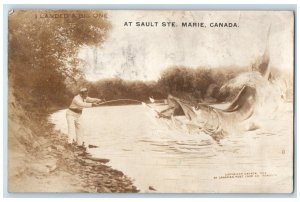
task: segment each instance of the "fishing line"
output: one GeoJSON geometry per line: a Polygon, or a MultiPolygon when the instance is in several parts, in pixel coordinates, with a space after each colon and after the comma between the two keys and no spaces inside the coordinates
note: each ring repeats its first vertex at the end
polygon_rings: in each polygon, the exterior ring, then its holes
{"type": "Polygon", "coordinates": [[[102,102],[97,104],[97,105],[101,105],[114,102],[123,101],[131,101],[132,102],[145,103],[139,100],[131,99],[114,99],[116,100],[111,100],[102,102]]]}
{"type": "Polygon", "coordinates": [[[157,113],[158,113],[160,112],[156,110],[149,105],[142,101],[133,99],[118,99],[114,100],[111,100],[102,102],[97,104],[97,106],[94,107],[100,107],[99,105],[103,105],[109,103],[117,102],[122,101],[128,101],[140,103],[143,105],[148,107],[157,113]]]}

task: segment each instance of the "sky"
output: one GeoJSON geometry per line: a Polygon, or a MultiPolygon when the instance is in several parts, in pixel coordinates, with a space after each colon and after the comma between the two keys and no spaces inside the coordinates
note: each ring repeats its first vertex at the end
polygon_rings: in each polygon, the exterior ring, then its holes
{"type": "Polygon", "coordinates": [[[159,79],[161,71],[169,67],[178,66],[183,66],[195,68],[200,66],[210,68],[229,66],[249,66],[255,62],[257,58],[263,55],[264,52],[268,47],[270,55],[270,65],[274,66],[281,69],[293,70],[293,16],[291,12],[271,11],[181,11],[112,11],[107,11],[108,19],[111,23],[112,27],[104,43],[97,47],[89,47],[85,46],[80,49],[78,57],[85,61],[84,71],[87,79],[93,81],[108,78],[120,78],[128,80],[155,80],[159,79]],[[220,28],[210,27],[210,23],[237,23],[238,27],[234,27],[230,28],[226,27],[220,28]],[[182,27],[181,22],[203,22],[206,27],[182,27]],[[134,26],[136,22],[158,22],[158,26],[150,27],[141,27],[134,26]],[[175,22],[176,27],[162,27],[161,22],[175,22]],[[132,26],[124,26],[125,22],[132,22],[132,26]]]}

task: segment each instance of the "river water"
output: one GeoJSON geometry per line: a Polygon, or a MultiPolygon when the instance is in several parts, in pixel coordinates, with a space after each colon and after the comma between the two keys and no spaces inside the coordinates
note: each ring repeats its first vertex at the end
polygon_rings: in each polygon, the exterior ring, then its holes
{"type": "MultiPolygon", "coordinates": [[[[132,179],[137,187],[143,192],[168,193],[224,193],[283,192],[291,192],[293,156],[293,112],[291,103],[285,103],[282,112],[272,118],[268,117],[258,120],[260,126],[258,130],[239,132],[232,134],[217,142],[205,134],[187,134],[170,127],[150,113],[146,106],[139,105],[117,106],[109,106],[85,109],[82,117],[85,134],[84,141],[88,144],[97,145],[98,148],[87,149],[94,157],[106,158],[110,159],[109,165],[121,171],[132,179]],[[153,188],[157,191],[151,190],[153,188]]],[[[65,109],[51,115],[50,120],[55,126],[57,130],[67,133],[67,123],[65,117],[65,109]]]]}

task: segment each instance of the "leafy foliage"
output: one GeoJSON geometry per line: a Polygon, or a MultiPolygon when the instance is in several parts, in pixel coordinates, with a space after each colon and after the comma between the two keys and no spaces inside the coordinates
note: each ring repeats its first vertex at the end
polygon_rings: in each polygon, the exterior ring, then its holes
{"type": "Polygon", "coordinates": [[[244,68],[230,67],[210,69],[201,67],[195,69],[186,67],[174,66],[176,67],[171,67],[162,72],[159,80],[154,82],[131,81],[127,81],[120,79],[105,79],[94,82],[90,82],[86,81],[81,83],[90,88],[89,92],[91,96],[104,98],[107,100],[124,98],[137,99],[143,101],[147,101],[149,97],[153,96],[154,98],[161,99],[166,98],[170,94],[189,100],[198,102],[207,101],[224,101],[229,95],[220,92],[220,88],[228,81],[240,73],[247,70],[244,68]]]}
{"type": "Polygon", "coordinates": [[[97,45],[102,43],[105,39],[106,33],[110,30],[110,25],[101,11],[53,11],[49,10],[45,11],[24,11],[20,10],[10,14],[9,19],[9,76],[14,88],[15,95],[20,102],[25,107],[35,106],[41,109],[51,106],[64,104],[69,98],[70,94],[66,87],[66,82],[70,85],[76,82],[76,79],[82,77],[82,73],[78,67],[79,62],[75,59],[79,48],[84,45],[97,45]],[[54,17],[62,13],[70,17],[54,17]],[[101,17],[92,17],[94,16],[103,16],[101,17]]]}

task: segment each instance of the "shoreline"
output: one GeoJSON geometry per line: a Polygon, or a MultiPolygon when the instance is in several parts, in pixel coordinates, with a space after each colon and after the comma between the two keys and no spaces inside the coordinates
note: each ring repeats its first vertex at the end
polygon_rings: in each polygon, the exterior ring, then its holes
{"type": "Polygon", "coordinates": [[[16,193],[98,193],[136,193],[140,191],[133,183],[133,180],[128,177],[121,171],[115,169],[110,166],[104,165],[110,160],[106,159],[99,159],[89,156],[85,151],[74,146],[67,146],[67,136],[64,134],[54,129],[54,125],[47,120],[48,113],[31,115],[25,112],[21,107],[10,105],[9,115],[8,142],[8,178],[7,191],[12,194],[16,193]]]}
{"type": "MultiPolygon", "coordinates": [[[[64,145],[58,144],[58,146],[53,145],[50,148],[57,152],[58,162],[60,168],[68,171],[80,178],[82,183],[81,185],[83,192],[96,193],[135,193],[139,192],[138,188],[133,184],[132,180],[128,177],[121,171],[114,169],[110,166],[105,165],[110,159],[103,159],[91,158],[87,152],[83,149],[80,149],[75,146],[68,146],[64,145]]],[[[62,141],[59,142],[67,142],[64,134],[55,131],[62,141]]],[[[57,140],[54,136],[53,143],[57,143],[57,140]]]]}

